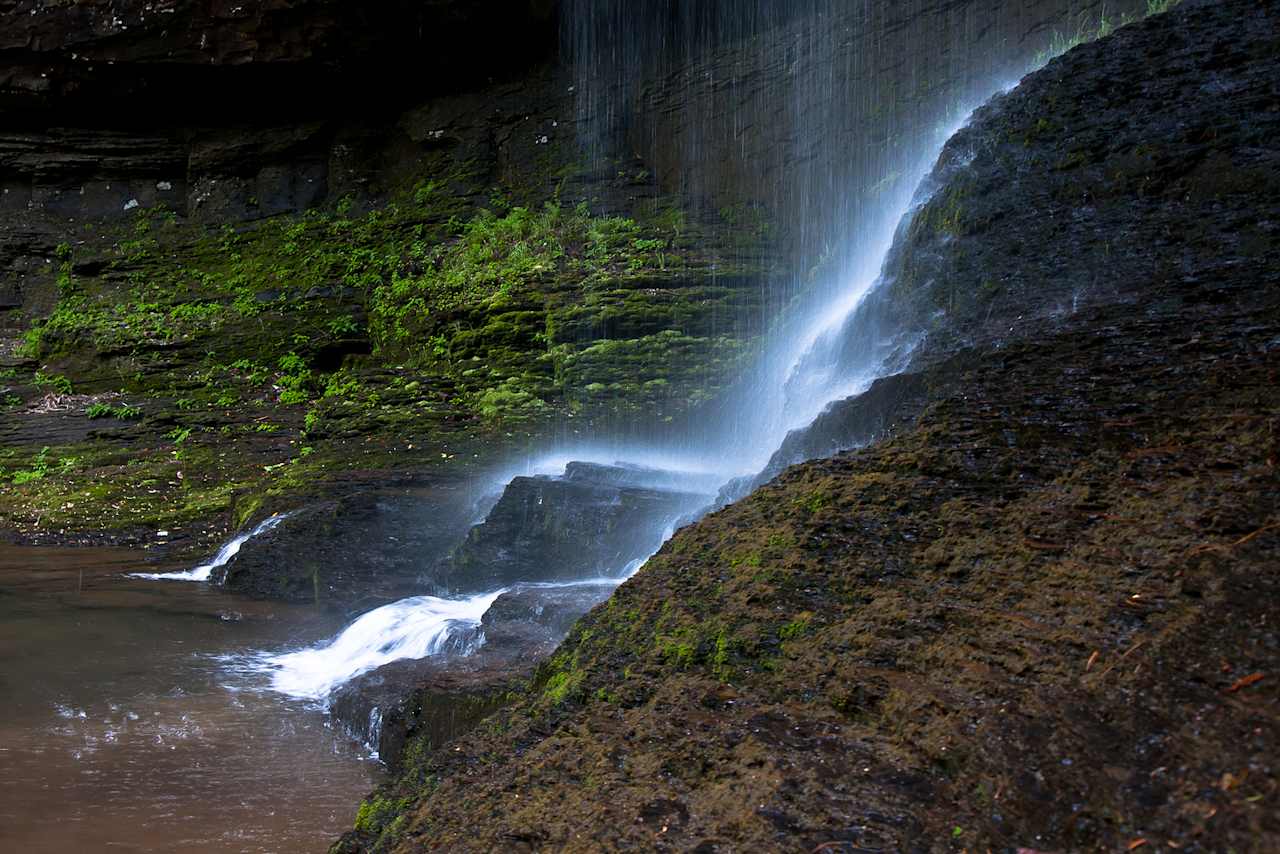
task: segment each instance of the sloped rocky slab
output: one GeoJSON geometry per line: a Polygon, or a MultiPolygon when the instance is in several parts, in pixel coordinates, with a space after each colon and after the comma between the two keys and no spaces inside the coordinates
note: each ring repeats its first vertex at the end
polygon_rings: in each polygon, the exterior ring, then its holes
{"type": "Polygon", "coordinates": [[[456,593],[498,588],[522,582],[560,582],[596,577],[620,577],[658,548],[675,520],[711,502],[711,494],[683,489],[680,474],[619,464],[612,466],[571,462],[562,476],[518,477],[512,480],[483,523],[474,527],[437,573],[441,587],[456,593]]]}

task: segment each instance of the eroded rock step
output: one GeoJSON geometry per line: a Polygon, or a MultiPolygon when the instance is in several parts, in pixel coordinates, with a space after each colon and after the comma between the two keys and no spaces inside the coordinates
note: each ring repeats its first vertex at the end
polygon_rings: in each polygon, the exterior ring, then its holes
{"type": "Polygon", "coordinates": [[[486,517],[432,574],[443,591],[456,595],[510,586],[487,611],[472,640],[483,640],[472,654],[451,654],[391,663],[352,680],[333,694],[330,707],[335,719],[356,739],[368,744],[391,767],[398,765],[406,740],[422,736],[434,748],[466,732],[527,682],[537,662],[549,655],[578,618],[607,597],[627,572],[659,547],[672,525],[710,503],[709,477],[624,463],[610,465],[573,461],[560,476],[517,477],[510,482],[486,517]]]}
{"type": "Polygon", "coordinates": [[[517,477],[510,482],[484,522],[474,528],[436,573],[441,587],[450,592],[472,592],[526,582],[556,582],[598,577],[618,578],[659,547],[675,521],[709,504],[714,494],[702,477],[624,464],[606,465],[573,461],[562,476],[517,477]]]}
{"type": "Polygon", "coordinates": [[[393,771],[399,766],[406,743],[413,738],[433,749],[472,729],[483,718],[507,702],[509,694],[523,687],[539,661],[551,653],[579,617],[609,596],[616,587],[612,584],[588,584],[557,587],[521,586],[500,596],[485,614],[475,634],[483,637],[483,645],[472,656],[448,655],[392,663],[352,680],[333,694],[330,707],[333,717],[351,737],[371,747],[393,771]]]}

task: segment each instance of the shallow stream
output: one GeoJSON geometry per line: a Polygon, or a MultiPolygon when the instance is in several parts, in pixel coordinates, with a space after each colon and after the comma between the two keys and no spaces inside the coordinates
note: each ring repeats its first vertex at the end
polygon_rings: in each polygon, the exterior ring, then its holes
{"type": "Polygon", "coordinates": [[[150,581],[125,577],[127,572],[147,569],[136,551],[120,549],[28,549],[0,545],[0,850],[31,852],[115,851],[246,852],[322,850],[352,824],[360,800],[375,784],[381,769],[342,733],[328,728],[323,712],[266,689],[263,675],[236,668],[234,661],[257,650],[308,644],[333,633],[342,621],[309,607],[245,600],[204,584],[150,581]]]}

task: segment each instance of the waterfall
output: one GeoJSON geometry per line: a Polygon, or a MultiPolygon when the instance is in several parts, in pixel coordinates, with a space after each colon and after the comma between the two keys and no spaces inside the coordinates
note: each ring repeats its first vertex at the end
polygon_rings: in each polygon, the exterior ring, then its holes
{"type": "MultiPolygon", "coordinates": [[[[909,195],[884,217],[892,224],[876,235],[876,255],[853,281],[844,300],[807,323],[778,336],[762,362],[776,379],[766,398],[758,394],[759,385],[743,386],[748,390],[723,411],[720,423],[707,424],[708,432],[728,437],[705,457],[690,464],[677,449],[615,449],[630,465],[639,460],[663,465],[642,471],[660,471],[669,484],[695,491],[723,481],[733,472],[753,474],[761,469],[789,430],[812,421],[830,402],[860,392],[892,364],[893,345],[863,348],[866,357],[850,366],[837,357],[839,332],[874,290],[898,220],[909,215],[909,195]],[[751,433],[732,429],[732,421],[753,423],[751,433]],[[751,435],[750,444],[742,444],[744,435],[751,435]]],[[[507,587],[462,598],[410,597],[365,613],[333,640],[305,650],[259,657],[259,669],[269,674],[271,689],[303,700],[323,700],[336,688],[354,677],[394,661],[447,653],[469,654],[485,642],[479,621],[507,587]]],[[[567,473],[580,462],[610,457],[610,451],[593,448],[565,450],[530,464],[535,471],[567,473]]],[[[654,543],[666,542],[678,526],[702,515],[684,510],[648,523],[656,525],[654,543]]],[[[650,554],[630,560],[605,579],[591,579],[573,583],[619,582],[638,571],[650,554]]],[[[863,333],[894,339],[893,330],[863,328],[863,333]]],[[[897,352],[911,349],[909,340],[897,352]]]]}
{"type": "MultiPolygon", "coordinates": [[[[933,190],[924,182],[944,146],[977,106],[1031,69],[1037,51],[1048,45],[1053,30],[1027,30],[1024,19],[984,5],[821,0],[716,0],[695,4],[663,0],[566,0],[564,50],[575,62],[579,128],[588,157],[606,164],[614,151],[638,151],[655,169],[662,190],[713,204],[746,203],[772,212],[794,273],[765,298],[761,325],[769,330],[758,353],[726,395],[682,425],[617,424],[610,430],[544,447],[507,473],[567,477],[573,461],[662,469],[682,491],[739,496],[792,431],[809,424],[834,402],[862,393],[878,378],[903,369],[922,334],[896,321],[882,275],[896,239],[933,190]]],[[[365,614],[329,644],[265,659],[276,690],[315,700],[353,676],[399,658],[473,649],[483,642],[479,620],[503,590],[450,599],[416,596],[365,614]]],[[[1104,8],[1100,0],[1026,0],[1067,32],[1081,16],[1104,8]]],[[[711,508],[646,520],[658,544],[711,508]]],[[[616,582],[638,570],[648,556],[630,557],[609,573],[616,582]]]]}
{"type": "Polygon", "coordinates": [[[292,514],[285,513],[272,515],[247,532],[239,533],[222,545],[212,559],[207,563],[199,565],[189,570],[164,573],[129,573],[128,577],[150,580],[183,581],[204,582],[209,581],[214,571],[230,562],[239,552],[244,544],[253,538],[274,529],[292,514]]]}

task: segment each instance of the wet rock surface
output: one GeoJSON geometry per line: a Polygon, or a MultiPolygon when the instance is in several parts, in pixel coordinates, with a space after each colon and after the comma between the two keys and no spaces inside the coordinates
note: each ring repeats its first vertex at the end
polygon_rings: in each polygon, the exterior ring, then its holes
{"type": "MultiPolygon", "coordinates": [[[[548,650],[565,637],[578,618],[610,595],[617,585],[609,583],[601,584],[584,583],[560,587],[544,587],[520,585],[498,597],[482,618],[481,625],[488,651],[518,655],[527,650],[548,650]]],[[[531,658],[542,657],[535,654],[531,658]]]]}
{"type": "Polygon", "coordinates": [[[343,157],[330,157],[330,146],[359,147],[365,134],[420,98],[471,89],[548,56],[554,45],[553,3],[514,0],[483,4],[390,2],[372,6],[341,0],[309,0],[287,3],[253,0],[235,5],[174,0],[155,2],[6,0],[0,7],[0,182],[5,191],[0,209],[56,210],[66,216],[121,215],[128,200],[147,208],[159,202],[179,211],[205,205],[212,215],[232,212],[214,198],[246,177],[255,178],[267,213],[303,207],[342,180],[343,157]],[[483,69],[471,60],[479,44],[492,51],[483,69]],[[413,86],[388,86],[390,80],[409,77],[413,86]]]}
{"type": "Polygon", "coordinates": [[[532,675],[536,662],[550,654],[576,621],[592,607],[607,598],[615,588],[612,584],[552,588],[519,587],[500,596],[484,615],[479,628],[458,638],[459,645],[468,646],[482,640],[482,645],[469,655],[442,655],[420,660],[394,662],[363,675],[341,686],[329,700],[333,718],[354,738],[372,747],[394,773],[402,767],[406,745],[412,742],[415,755],[435,749],[473,729],[482,719],[509,702],[512,694],[522,689],[532,675]]]}
{"type": "Polygon", "coordinates": [[[508,707],[443,751],[418,755],[371,803],[393,804],[342,840],[337,850],[646,849],[695,850],[1273,850],[1280,842],[1275,810],[1280,732],[1276,679],[1280,488],[1280,250],[1268,224],[1279,220],[1272,154],[1280,40],[1274,3],[1192,3],[1069,53],[985,111],[948,151],[936,196],[917,218],[899,269],[947,270],[945,279],[897,280],[938,322],[913,371],[925,395],[903,394],[872,422],[898,426],[866,449],[792,467],[744,500],[682,530],[605,604],[589,613],[508,707]],[[938,210],[971,173],[945,170],[961,144],[986,138],[1012,142],[972,145],[972,175],[985,176],[970,210],[1001,213],[956,234],[938,210]],[[1169,153],[1131,183],[1113,151],[1096,171],[1075,161],[1075,141],[1140,145],[1169,153]]]}
{"type": "Polygon", "coordinates": [[[520,689],[533,670],[529,663],[477,654],[465,658],[446,656],[392,663],[348,682],[332,695],[329,707],[333,719],[354,739],[368,746],[394,772],[401,768],[405,746],[410,738],[422,743],[416,750],[433,750],[473,729],[485,717],[507,703],[509,694],[520,689]]]}
{"type": "Polygon", "coordinates": [[[472,592],[493,589],[521,582],[554,582],[596,577],[624,577],[629,565],[650,555],[662,542],[665,522],[709,504],[711,495],[679,490],[686,483],[675,473],[629,467],[571,463],[563,476],[514,477],[482,523],[474,527],[437,573],[441,584],[447,590],[472,592]]]}
{"type": "Polygon", "coordinates": [[[395,599],[420,593],[431,584],[432,557],[445,553],[462,538],[470,521],[469,495],[462,485],[442,481],[428,485],[365,490],[323,500],[293,510],[278,526],[250,540],[228,564],[216,571],[213,580],[236,592],[256,597],[311,602],[346,612],[360,612],[395,599]]]}
{"type": "MultiPolygon", "coordinates": [[[[911,375],[880,380],[867,394],[836,404],[815,423],[790,435],[756,483],[763,483],[792,463],[862,445],[915,417],[928,394],[924,380],[936,390],[955,369],[939,365],[966,349],[981,353],[1069,328],[1091,304],[1127,304],[1147,317],[1184,316],[1230,299],[1214,277],[1242,275],[1250,269],[1267,276],[1280,234],[1280,225],[1258,212],[1280,193],[1280,156],[1271,143],[1277,90],[1270,66],[1218,26],[1205,25],[1210,37],[1192,46],[1183,32],[1152,18],[1116,33],[1111,51],[1094,57],[1087,89],[1073,79],[1081,70],[1075,62],[1058,61],[1036,75],[1037,84],[992,99],[949,141],[935,169],[917,193],[917,209],[903,221],[877,288],[847,321],[826,355],[836,364],[863,364],[876,329],[898,328],[897,339],[917,342],[904,362],[911,375]],[[1139,91],[1132,82],[1132,52],[1140,50],[1160,55],[1160,74],[1142,76],[1139,91]],[[1152,288],[1177,280],[1203,282],[1199,296],[1152,298],[1152,288]],[[1195,111],[1187,111],[1187,92],[1194,92],[1195,111]],[[926,365],[935,368],[926,379],[918,374],[926,365]],[[1138,109],[1143,120],[1127,120],[1138,109]]],[[[1253,43],[1264,43],[1274,35],[1274,20],[1258,7],[1233,25],[1253,43]]]]}
{"type": "Polygon", "coordinates": [[[787,244],[811,260],[838,248],[844,236],[823,225],[858,221],[906,178],[897,162],[900,137],[923,138],[939,133],[939,117],[954,123],[988,93],[989,80],[1017,80],[1050,32],[1074,33],[1087,22],[1144,11],[1143,0],[1028,0],[1009,7],[923,0],[852,4],[835,0],[764,0],[746,5],[735,0],[712,0],[694,5],[655,0],[564,0],[575,38],[605,41],[612,47],[579,70],[579,85],[588,96],[587,106],[602,117],[595,129],[639,153],[669,187],[687,187],[721,205],[760,206],[787,244]],[[834,70],[842,85],[827,89],[834,70]]]}
{"type": "MultiPolygon", "coordinates": [[[[104,223],[131,221],[142,211],[159,209],[218,227],[303,211],[346,196],[375,200],[419,169],[422,158],[458,142],[450,121],[442,121],[420,137],[412,127],[413,108],[430,99],[466,103],[467,95],[555,56],[555,3],[541,0],[501,0],[485,4],[451,2],[362,4],[345,0],[306,0],[287,3],[257,0],[232,5],[188,0],[60,3],[43,0],[8,0],[0,4],[0,273],[0,327],[27,324],[24,314],[46,314],[58,298],[48,266],[58,245],[92,243],[104,223]],[[480,47],[488,58],[482,65],[473,60],[480,47]]],[[[533,72],[523,82],[520,120],[536,112],[549,91],[533,72]]]]}

